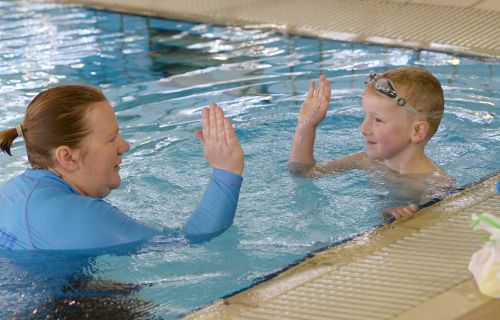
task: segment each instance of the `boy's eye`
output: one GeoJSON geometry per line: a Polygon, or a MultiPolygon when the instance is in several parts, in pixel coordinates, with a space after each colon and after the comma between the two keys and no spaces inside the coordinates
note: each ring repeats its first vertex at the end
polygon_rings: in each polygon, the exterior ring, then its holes
{"type": "Polygon", "coordinates": [[[380,118],[375,118],[375,121],[379,123],[383,123],[383,120],[380,118]]]}

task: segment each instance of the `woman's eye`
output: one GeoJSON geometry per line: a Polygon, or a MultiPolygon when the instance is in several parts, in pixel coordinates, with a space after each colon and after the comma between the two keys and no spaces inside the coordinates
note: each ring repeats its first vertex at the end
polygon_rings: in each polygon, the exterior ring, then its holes
{"type": "Polygon", "coordinates": [[[375,121],[379,123],[383,123],[383,120],[380,118],[375,118],[375,121]]]}

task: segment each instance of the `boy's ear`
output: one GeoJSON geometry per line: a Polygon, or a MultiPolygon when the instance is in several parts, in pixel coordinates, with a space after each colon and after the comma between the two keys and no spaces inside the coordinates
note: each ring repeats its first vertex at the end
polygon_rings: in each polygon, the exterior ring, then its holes
{"type": "Polygon", "coordinates": [[[412,134],[411,138],[412,142],[417,142],[424,141],[427,137],[430,127],[430,125],[428,121],[422,120],[418,120],[414,125],[413,133],[412,134]]]}
{"type": "Polygon", "coordinates": [[[80,156],[80,149],[73,149],[67,146],[60,146],[55,149],[54,156],[55,160],[60,167],[67,171],[72,172],[78,169],[78,164],[80,156]]]}

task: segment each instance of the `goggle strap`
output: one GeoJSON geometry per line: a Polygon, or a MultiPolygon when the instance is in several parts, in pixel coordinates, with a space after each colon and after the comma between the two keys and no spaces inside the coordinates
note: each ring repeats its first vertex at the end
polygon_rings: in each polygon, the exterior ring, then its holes
{"type": "Polygon", "coordinates": [[[377,73],[373,71],[367,75],[364,81],[365,85],[368,85],[375,82],[375,86],[374,89],[379,93],[396,101],[397,105],[401,107],[407,107],[407,110],[415,114],[420,114],[425,116],[430,119],[441,119],[443,112],[441,111],[435,111],[428,113],[418,111],[417,109],[410,104],[402,97],[398,96],[394,85],[390,79],[384,78],[382,77],[382,73],[377,73]],[[385,79],[390,87],[390,92],[377,88],[376,83],[379,79],[385,79]]]}

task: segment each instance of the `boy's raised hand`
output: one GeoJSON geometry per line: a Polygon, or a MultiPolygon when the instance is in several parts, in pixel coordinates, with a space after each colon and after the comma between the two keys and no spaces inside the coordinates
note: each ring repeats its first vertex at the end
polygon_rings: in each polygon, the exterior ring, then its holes
{"type": "Polygon", "coordinates": [[[317,126],[325,117],[329,106],[331,91],[329,82],[324,75],[320,75],[318,87],[315,91],[315,82],[312,81],[306,98],[299,112],[297,125],[295,132],[289,159],[290,168],[294,175],[304,175],[315,163],[313,152],[317,126]]]}
{"type": "Polygon", "coordinates": [[[204,153],[205,157],[212,167],[232,172],[242,176],[244,165],[244,157],[242,148],[236,136],[230,120],[224,117],[222,109],[214,103],[211,103],[209,107],[205,107],[202,111],[202,122],[203,130],[194,132],[204,146],[204,153]]]}
{"type": "Polygon", "coordinates": [[[319,81],[317,89],[315,91],[315,81],[311,81],[311,84],[306,98],[300,110],[298,117],[298,122],[299,126],[311,126],[315,127],[325,118],[330,102],[331,90],[330,83],[327,79],[325,75],[321,75],[319,81]]]}

